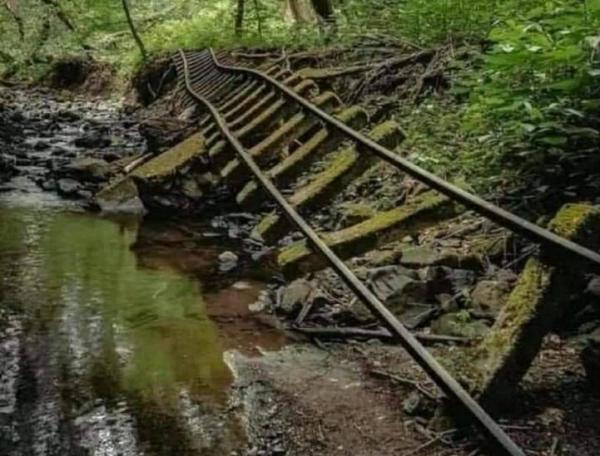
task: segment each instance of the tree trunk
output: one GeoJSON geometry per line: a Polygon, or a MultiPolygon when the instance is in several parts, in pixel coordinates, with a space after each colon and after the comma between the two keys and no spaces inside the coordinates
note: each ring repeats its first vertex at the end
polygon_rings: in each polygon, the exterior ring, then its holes
{"type": "Polygon", "coordinates": [[[286,9],[285,13],[286,17],[298,23],[313,23],[317,21],[317,15],[312,5],[311,0],[287,0],[286,9]]]}
{"type": "Polygon", "coordinates": [[[331,23],[335,22],[334,11],[333,6],[331,0],[311,0],[312,5],[316,13],[322,20],[326,22],[331,23]]]}
{"type": "Polygon", "coordinates": [[[237,6],[235,22],[235,35],[239,37],[243,34],[244,8],[245,10],[245,0],[237,0],[237,6]]]}
{"type": "Polygon", "coordinates": [[[18,3],[14,0],[5,0],[4,4],[9,13],[13,18],[16,23],[18,30],[19,36],[21,40],[25,40],[24,26],[22,18],[18,15],[18,3]]]}
{"type": "Polygon", "coordinates": [[[62,8],[60,4],[55,0],[40,0],[45,4],[53,8],[56,15],[66,28],[72,32],[76,31],[73,25],[62,8]]]}
{"type": "Polygon", "coordinates": [[[136,29],[131,16],[127,0],[122,0],[122,3],[126,18],[133,37],[139,49],[141,54],[144,61],[147,60],[147,54],[143,43],[136,29]]]}
{"type": "Polygon", "coordinates": [[[254,0],[254,5],[256,17],[258,34],[262,39],[262,17],[260,9],[260,5],[258,0],[254,0]]]}

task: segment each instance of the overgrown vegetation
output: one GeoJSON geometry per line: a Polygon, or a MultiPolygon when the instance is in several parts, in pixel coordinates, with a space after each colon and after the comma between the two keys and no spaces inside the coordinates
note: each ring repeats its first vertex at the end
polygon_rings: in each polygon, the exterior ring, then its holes
{"type": "MultiPolygon", "coordinates": [[[[405,107],[413,159],[434,171],[466,180],[479,191],[502,193],[533,187],[531,199],[518,198],[519,204],[542,203],[548,209],[567,199],[595,199],[599,193],[600,137],[600,0],[234,0],[129,0],[133,21],[150,56],[180,47],[193,48],[209,46],[222,47],[303,48],[350,45],[367,36],[389,36],[424,47],[442,46],[468,58],[455,59],[451,69],[451,91],[434,95],[416,107],[405,107]]],[[[127,23],[120,0],[3,0],[5,8],[0,8],[0,37],[4,45],[0,54],[0,75],[22,77],[38,77],[55,59],[68,55],[87,56],[114,63],[125,76],[141,61],[127,23]]]]}

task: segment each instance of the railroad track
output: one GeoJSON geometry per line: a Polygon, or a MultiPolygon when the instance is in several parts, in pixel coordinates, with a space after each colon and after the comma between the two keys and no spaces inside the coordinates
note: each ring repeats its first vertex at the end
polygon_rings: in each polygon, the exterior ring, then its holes
{"type": "Polygon", "coordinates": [[[378,239],[388,239],[408,225],[417,226],[424,221],[431,222],[455,202],[540,245],[552,257],[582,262],[591,270],[600,271],[599,254],[527,221],[453,185],[422,169],[392,151],[403,138],[402,129],[394,122],[382,122],[364,135],[358,131],[367,127],[368,117],[359,106],[344,107],[333,92],[320,92],[316,84],[276,65],[259,70],[237,67],[227,63],[227,55],[207,50],[198,52],[179,52],[175,60],[179,78],[181,102],[185,107],[199,105],[205,113],[198,124],[205,139],[209,164],[225,183],[237,193],[236,201],[247,208],[258,208],[265,199],[276,202],[279,211],[265,217],[255,230],[255,234],[272,244],[294,228],[302,233],[306,240],[284,248],[279,257],[280,265],[291,274],[327,265],[331,267],[354,293],[398,340],[449,399],[458,404],[484,432],[498,454],[525,455],[500,427],[343,262],[343,258],[359,255],[374,247],[378,239]],[[430,189],[409,201],[360,223],[332,233],[318,234],[307,221],[320,206],[330,204],[352,179],[364,173],[376,160],[384,160],[430,189]],[[299,178],[314,167],[318,170],[308,180],[299,178]]]}

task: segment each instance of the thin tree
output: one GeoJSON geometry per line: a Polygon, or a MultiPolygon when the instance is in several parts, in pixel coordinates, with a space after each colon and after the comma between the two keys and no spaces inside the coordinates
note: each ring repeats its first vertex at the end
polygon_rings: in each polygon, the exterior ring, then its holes
{"type": "Polygon", "coordinates": [[[66,28],[73,32],[75,31],[75,28],[71,21],[59,3],[55,0],[40,0],[45,4],[51,7],[54,11],[59,20],[64,24],[66,28]]]}
{"type": "Polygon", "coordinates": [[[239,37],[242,35],[243,31],[244,12],[245,8],[245,0],[237,0],[237,5],[235,21],[235,35],[239,37]]]}
{"type": "Polygon", "coordinates": [[[13,18],[17,26],[19,36],[23,41],[25,37],[23,20],[18,13],[18,3],[14,0],[5,0],[4,5],[10,14],[13,18]]]}
{"type": "Polygon", "coordinates": [[[146,50],[142,41],[136,29],[131,16],[129,6],[127,0],[122,0],[122,3],[126,18],[133,37],[140,51],[143,61],[147,60],[147,55],[146,50]]]}
{"type": "Polygon", "coordinates": [[[257,28],[258,34],[262,39],[262,17],[259,2],[258,0],[254,0],[254,5],[257,23],[257,28]]]}

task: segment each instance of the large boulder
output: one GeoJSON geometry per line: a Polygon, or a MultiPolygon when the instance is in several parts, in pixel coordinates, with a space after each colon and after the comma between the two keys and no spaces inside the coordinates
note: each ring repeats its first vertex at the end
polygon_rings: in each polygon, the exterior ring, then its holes
{"type": "Polygon", "coordinates": [[[493,279],[481,280],[472,291],[470,296],[474,308],[480,312],[487,313],[494,317],[498,315],[513,288],[518,276],[510,274],[500,274],[493,279]]]}
{"type": "MultiPolygon", "coordinates": [[[[416,314],[423,314],[423,304],[432,300],[428,288],[428,282],[420,279],[416,271],[401,266],[395,265],[374,268],[360,274],[366,281],[369,287],[378,298],[393,312],[404,321],[413,320],[416,314]]],[[[358,300],[353,303],[352,310],[355,317],[362,321],[373,319],[372,313],[358,300]]]]}
{"type": "Polygon", "coordinates": [[[61,174],[78,179],[89,181],[103,181],[107,179],[111,172],[111,167],[105,160],[87,157],[74,160],[68,164],[61,170],[61,174]]]}

